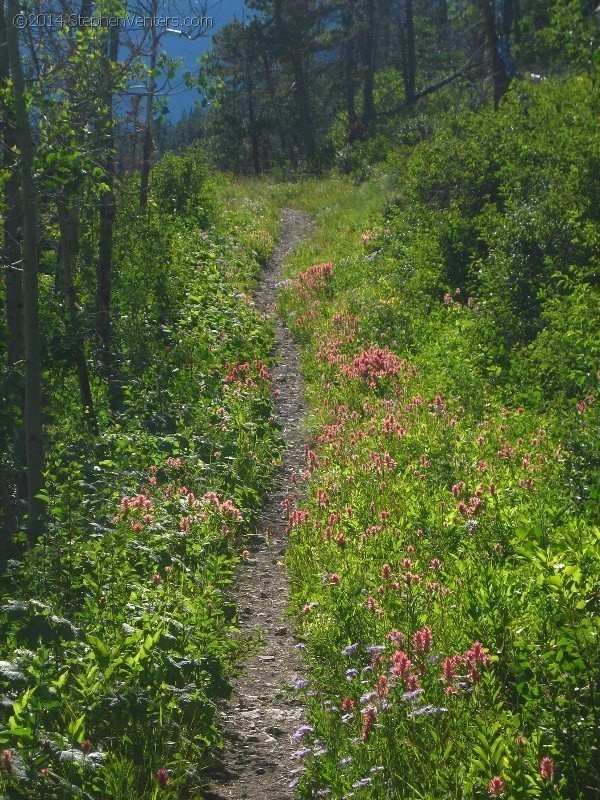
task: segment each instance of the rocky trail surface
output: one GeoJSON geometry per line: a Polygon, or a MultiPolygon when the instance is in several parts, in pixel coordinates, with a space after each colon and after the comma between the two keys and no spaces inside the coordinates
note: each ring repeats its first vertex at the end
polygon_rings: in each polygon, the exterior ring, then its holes
{"type": "MultiPolygon", "coordinates": [[[[243,673],[234,681],[232,698],[222,712],[219,723],[224,734],[225,746],[208,775],[208,785],[202,796],[206,800],[288,800],[294,795],[289,787],[289,772],[295,765],[290,756],[297,747],[291,738],[303,719],[302,707],[289,690],[302,670],[302,662],[286,611],[289,598],[288,575],[283,563],[287,536],[283,502],[290,490],[292,473],[302,471],[304,464],[304,435],[301,427],[304,414],[298,347],[293,337],[279,318],[275,317],[275,353],[277,361],[273,371],[273,388],[280,391],[275,398],[275,416],[281,425],[286,447],[274,486],[263,507],[256,533],[250,537],[250,556],[240,567],[236,576],[235,596],[242,634],[254,635],[258,628],[263,645],[243,663],[243,673]]],[[[254,300],[264,313],[273,313],[286,259],[292,248],[306,236],[311,226],[309,218],[299,211],[284,208],[281,212],[280,237],[267,266],[259,278],[254,300]]]]}

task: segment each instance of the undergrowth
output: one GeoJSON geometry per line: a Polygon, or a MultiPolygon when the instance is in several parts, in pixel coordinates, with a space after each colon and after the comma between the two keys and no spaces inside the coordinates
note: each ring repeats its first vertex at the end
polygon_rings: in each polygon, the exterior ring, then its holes
{"type": "Polygon", "coordinates": [[[598,227],[594,202],[599,151],[591,86],[583,79],[537,85],[517,84],[497,114],[467,112],[440,125],[434,137],[380,165],[379,177],[355,188],[348,178],[296,185],[289,196],[316,215],[320,227],[313,241],[296,254],[280,306],[302,346],[314,437],[306,452],[306,469],[293,480],[305,488],[289,513],[294,608],[300,619],[310,677],[297,685],[309,709],[309,724],[296,732],[298,766],[289,777],[300,798],[593,798],[597,790],[598,662],[597,391],[598,293],[593,278],[598,227]]]}
{"type": "MultiPolygon", "coordinates": [[[[228,199],[238,190],[225,179],[210,181],[196,152],[184,157],[169,156],[153,170],[149,217],[139,218],[130,186],[124,186],[115,236],[116,275],[113,298],[114,340],[118,352],[118,410],[111,411],[104,381],[94,381],[100,436],[89,434],[63,348],[63,307],[48,273],[42,280],[48,396],[45,427],[48,440],[46,499],[49,523],[37,546],[10,563],[2,576],[0,622],[3,650],[0,672],[2,699],[0,739],[4,751],[0,781],[0,795],[9,798],[115,798],[189,797],[201,784],[200,772],[220,740],[215,723],[216,702],[230,694],[229,680],[240,653],[255,645],[241,639],[229,590],[233,572],[279,456],[280,436],[271,414],[269,361],[273,330],[250,300],[256,275],[271,251],[278,222],[273,204],[248,200],[231,205],[228,199]]],[[[94,303],[79,286],[84,310],[94,303]]],[[[43,255],[49,265],[55,253],[50,249],[43,255]]]]}

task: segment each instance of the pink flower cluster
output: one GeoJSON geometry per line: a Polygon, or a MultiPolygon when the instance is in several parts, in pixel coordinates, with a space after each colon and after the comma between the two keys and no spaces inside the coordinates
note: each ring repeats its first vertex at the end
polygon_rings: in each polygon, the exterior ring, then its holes
{"type": "Polygon", "coordinates": [[[147,494],[140,494],[131,497],[125,496],[120,501],[122,519],[125,518],[134,510],[139,510],[152,511],[154,508],[153,502],[147,494]]]}
{"type": "Polygon", "coordinates": [[[308,290],[310,293],[314,293],[325,288],[332,277],[333,271],[333,262],[324,263],[310,266],[305,272],[299,273],[295,282],[297,289],[308,290]]]}
{"type": "Polygon", "coordinates": [[[491,780],[488,789],[488,793],[490,797],[494,797],[496,798],[504,796],[506,790],[505,783],[502,778],[498,776],[494,776],[491,780]]]}
{"type": "Polygon", "coordinates": [[[541,759],[540,770],[540,775],[544,780],[551,781],[553,778],[555,767],[553,759],[549,757],[545,757],[541,759]]]}
{"type": "Polygon", "coordinates": [[[355,356],[350,366],[342,366],[342,370],[348,377],[368,382],[374,389],[377,380],[392,377],[397,377],[406,365],[406,360],[401,360],[387,347],[382,348],[374,345],[355,356]]]}
{"type": "Polygon", "coordinates": [[[300,509],[295,509],[290,513],[289,520],[288,530],[293,528],[298,527],[307,521],[309,517],[309,513],[308,510],[300,509]]]}
{"type": "Polygon", "coordinates": [[[125,496],[121,498],[120,505],[120,512],[114,516],[113,521],[117,523],[122,520],[129,520],[129,523],[135,533],[141,533],[143,530],[143,523],[147,524],[153,522],[153,516],[151,512],[154,510],[154,504],[149,494],[140,494],[133,496],[125,496]]]}
{"type": "Polygon", "coordinates": [[[251,363],[247,362],[228,367],[230,371],[225,375],[223,379],[226,384],[235,384],[239,387],[244,386],[255,389],[257,385],[252,376],[260,379],[269,384],[271,383],[271,373],[262,360],[258,360],[251,363]]]}
{"type": "Polygon", "coordinates": [[[209,492],[203,495],[202,499],[205,505],[212,509],[223,516],[227,517],[232,520],[240,522],[243,521],[243,516],[240,510],[229,499],[221,501],[218,495],[214,492],[209,492]]]}

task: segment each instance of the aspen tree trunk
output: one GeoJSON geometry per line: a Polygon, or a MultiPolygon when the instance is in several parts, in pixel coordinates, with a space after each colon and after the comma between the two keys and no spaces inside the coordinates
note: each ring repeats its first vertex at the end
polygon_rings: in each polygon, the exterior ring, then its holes
{"type": "Polygon", "coordinates": [[[111,67],[116,63],[119,43],[119,29],[116,25],[109,30],[108,49],[105,65],[106,69],[107,93],[104,99],[106,110],[104,117],[100,122],[99,136],[105,153],[104,165],[105,179],[108,189],[103,195],[100,204],[99,242],[96,269],[97,280],[96,303],[96,333],[100,343],[100,356],[103,368],[109,382],[109,394],[111,409],[117,407],[119,402],[119,394],[115,385],[113,365],[110,310],[112,282],[113,236],[116,213],[116,200],[114,190],[115,172],[113,100],[111,67]]]}
{"type": "Polygon", "coordinates": [[[156,79],[155,75],[159,40],[154,22],[154,18],[158,11],[158,1],[154,0],[151,10],[151,17],[153,21],[151,28],[150,78],[146,102],[146,114],[143,139],[142,154],[142,161],[140,177],[140,209],[143,214],[147,211],[149,184],[149,177],[151,169],[154,146],[153,106],[156,89],[156,79]]]}
{"type": "Polygon", "coordinates": [[[24,422],[26,445],[28,514],[27,521],[27,531],[30,543],[34,543],[43,530],[44,503],[37,497],[44,486],[44,457],[42,429],[41,360],[38,286],[37,240],[37,203],[33,169],[34,147],[25,96],[25,84],[19,48],[18,31],[11,21],[19,12],[18,0],[8,0],[7,45],[13,91],[16,127],[20,150],[21,199],[23,212],[23,233],[22,256],[24,313],[25,392],[24,422]]]}
{"type": "Polygon", "coordinates": [[[69,319],[69,328],[73,345],[74,356],[83,411],[90,430],[96,436],[99,432],[94,407],[84,346],[84,339],[80,324],[74,280],[74,258],[76,246],[74,230],[75,226],[73,211],[63,199],[58,201],[58,216],[61,241],[61,249],[69,319]]]}
{"type": "MultiPolygon", "coordinates": [[[[0,118],[0,140],[3,144],[2,151],[3,155],[2,164],[10,173],[4,188],[5,211],[3,217],[3,251],[2,258],[6,279],[6,316],[8,332],[8,354],[7,365],[9,369],[24,359],[23,301],[20,231],[22,227],[22,213],[19,186],[20,182],[15,163],[14,149],[17,145],[17,141],[14,120],[7,108],[0,118]]],[[[0,3],[0,89],[5,89],[8,85],[10,74],[7,43],[7,22],[4,10],[4,3],[0,3]]]]}

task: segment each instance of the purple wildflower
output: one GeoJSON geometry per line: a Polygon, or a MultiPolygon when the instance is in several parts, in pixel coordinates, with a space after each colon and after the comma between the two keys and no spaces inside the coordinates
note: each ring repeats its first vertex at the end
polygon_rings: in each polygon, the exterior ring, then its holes
{"type": "Polygon", "coordinates": [[[289,771],[289,777],[294,777],[299,775],[305,772],[306,768],[302,766],[301,766],[289,771]]]}
{"type": "Polygon", "coordinates": [[[367,703],[372,700],[377,696],[377,692],[376,691],[372,691],[370,692],[365,694],[361,696],[360,701],[362,703],[367,703]]]}
{"type": "Polygon", "coordinates": [[[299,749],[292,754],[291,758],[295,760],[300,760],[308,756],[311,752],[311,747],[304,747],[299,749]]]}
{"type": "Polygon", "coordinates": [[[411,702],[417,698],[423,693],[423,689],[420,688],[412,691],[406,692],[402,695],[402,700],[411,702]]]}
{"type": "Polygon", "coordinates": [[[408,714],[408,718],[411,719],[418,716],[425,715],[431,715],[435,714],[444,713],[447,711],[447,708],[441,707],[435,707],[431,705],[428,705],[417,709],[413,712],[408,714]]]}
{"type": "Polygon", "coordinates": [[[358,643],[354,643],[344,648],[340,653],[344,656],[352,656],[356,654],[359,646],[358,643]]]}
{"type": "Polygon", "coordinates": [[[304,725],[299,727],[295,733],[292,738],[294,742],[298,742],[305,736],[315,730],[312,727],[307,725],[304,725]]]}

